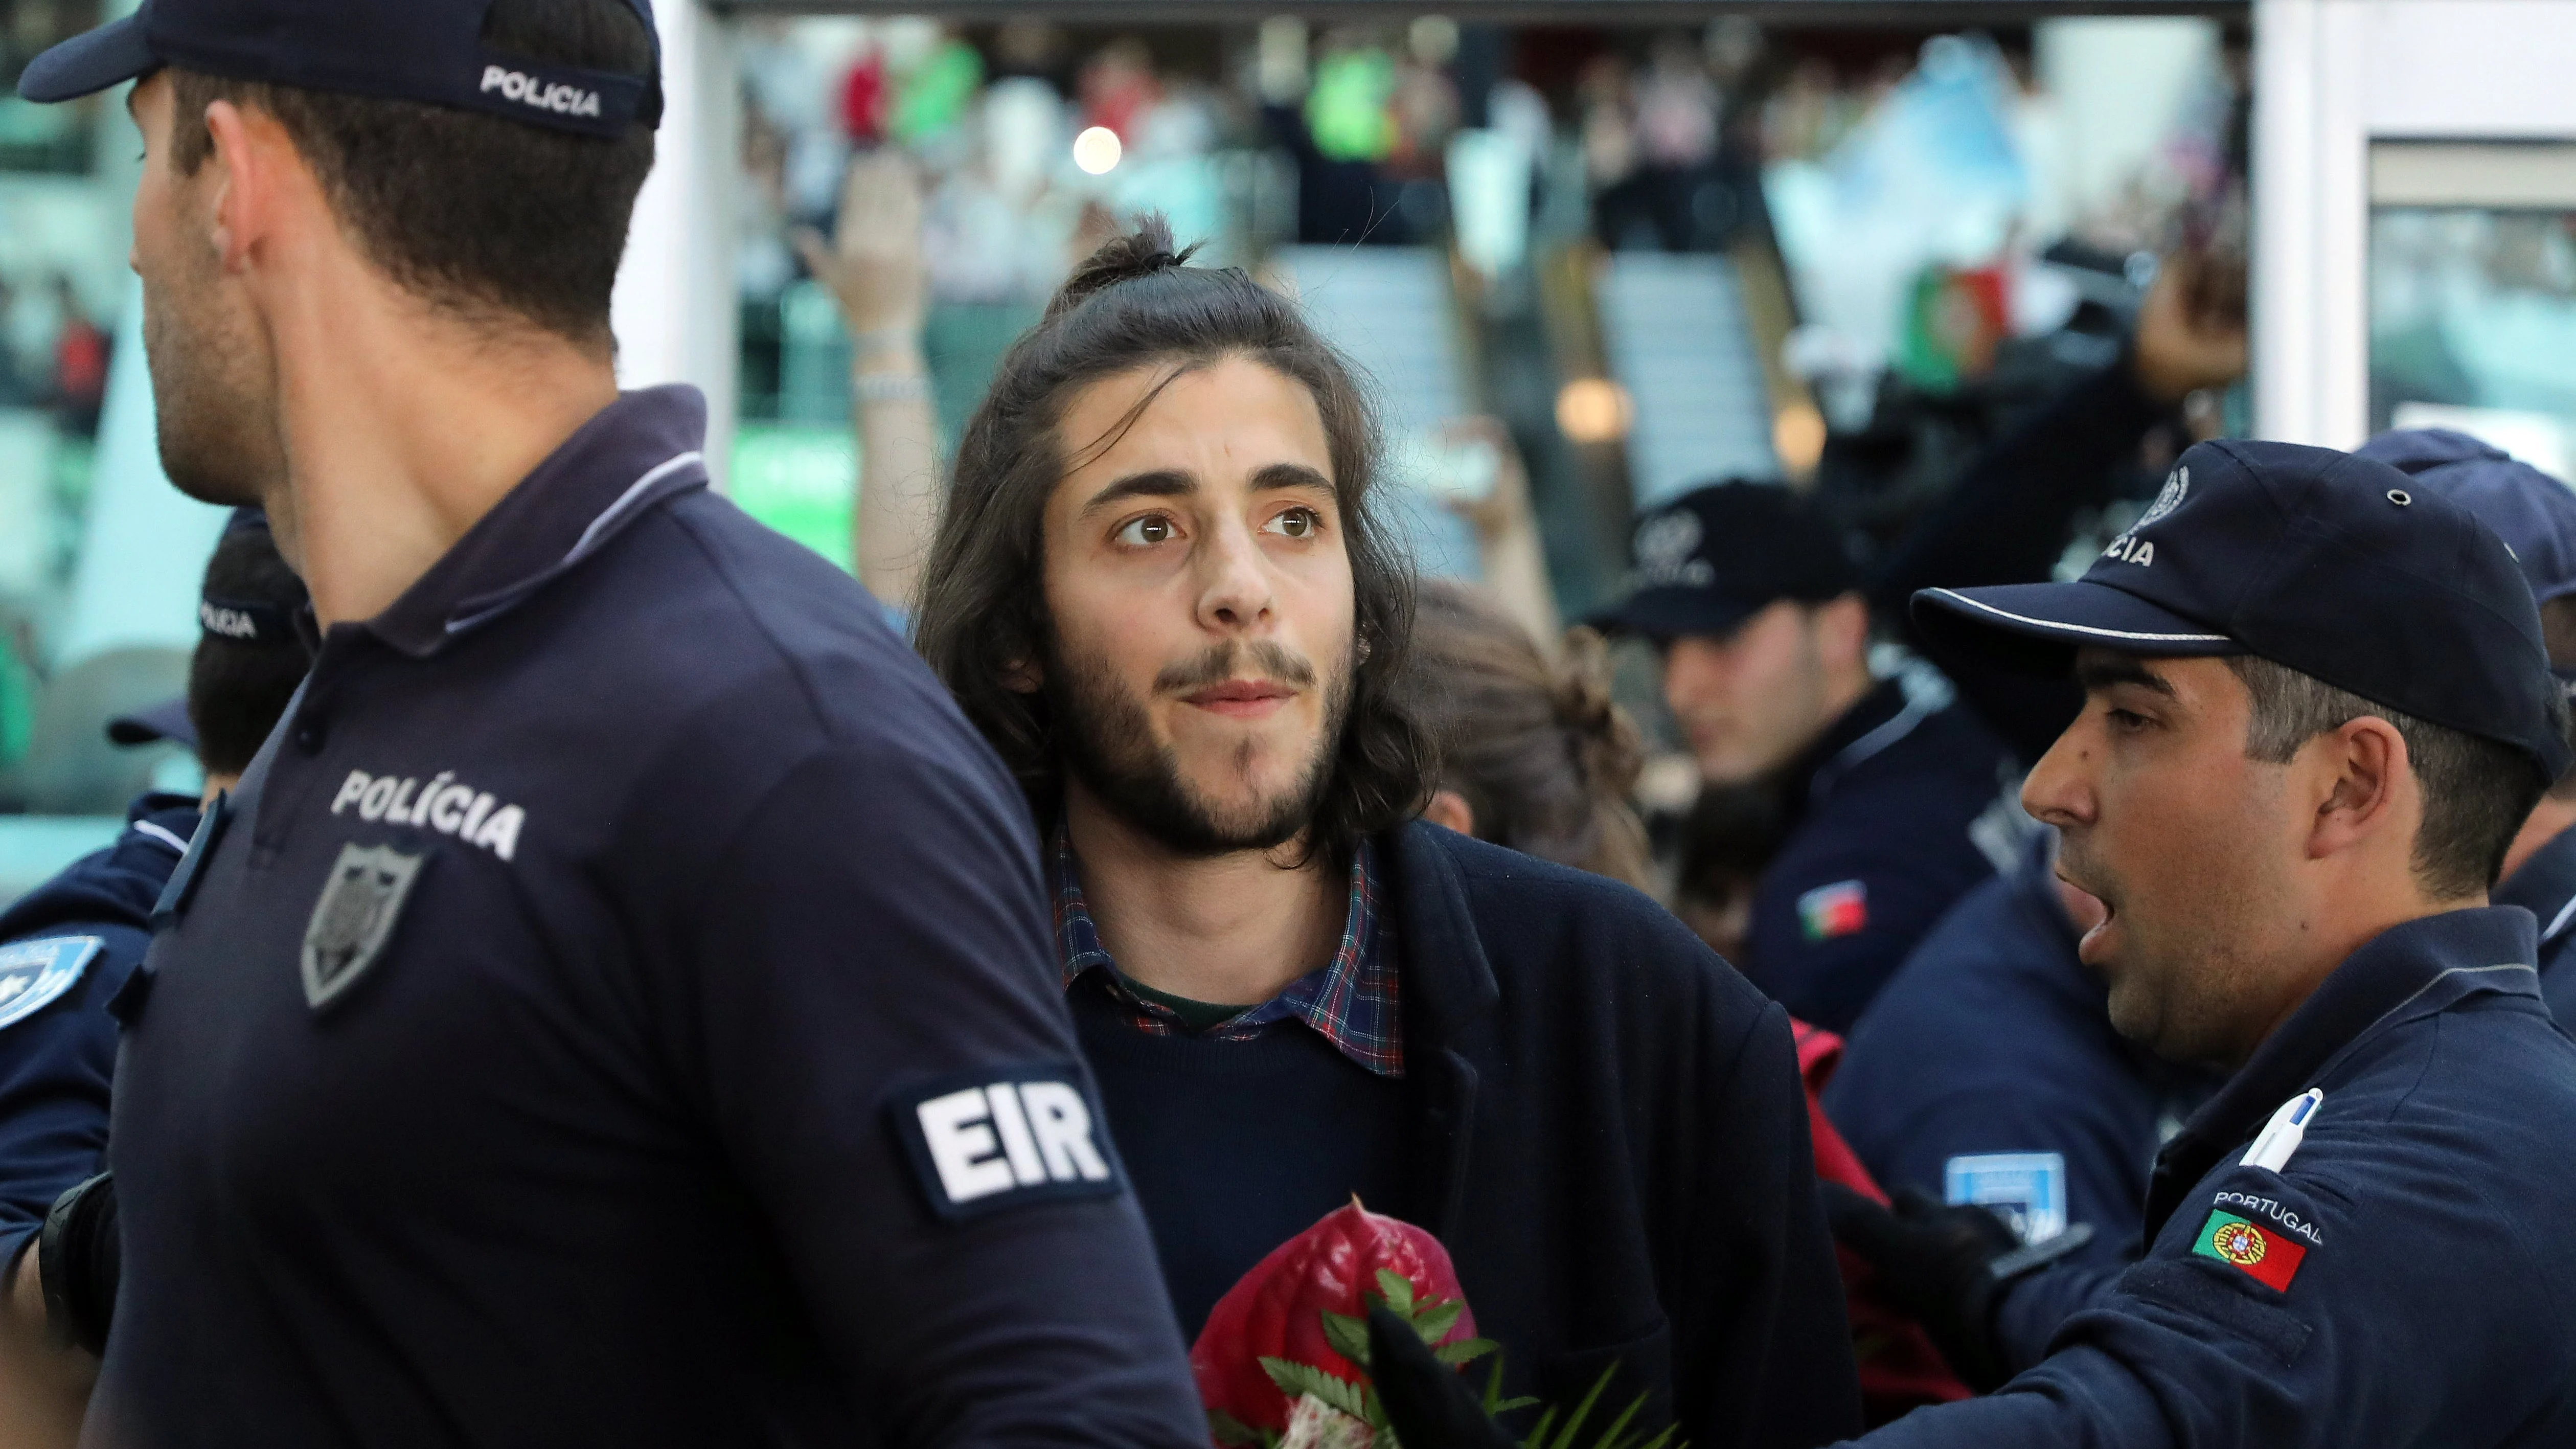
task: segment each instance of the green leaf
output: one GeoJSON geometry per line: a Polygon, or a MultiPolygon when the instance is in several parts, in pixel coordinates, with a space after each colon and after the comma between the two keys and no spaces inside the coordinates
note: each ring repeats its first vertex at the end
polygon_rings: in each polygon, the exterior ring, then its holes
{"type": "Polygon", "coordinates": [[[1551,1406],[1543,1410],[1535,1426],[1523,1443],[1523,1449],[1546,1449],[1549,1433],[1557,1414],[1555,1407],[1551,1406]]]}
{"type": "Polygon", "coordinates": [[[1614,1362],[1605,1369],[1563,1424],[1556,1438],[1547,1445],[1545,1449],[1573,1449],[1576,1435],[1617,1371],[1618,1364],[1614,1362]]]}
{"type": "Polygon", "coordinates": [[[1619,1449],[1628,1425],[1642,1409],[1646,1401],[1646,1394],[1640,1393],[1626,1408],[1596,1442],[1597,1449],[1619,1449]]]}
{"type": "Polygon", "coordinates": [[[1324,1335],[1330,1346],[1364,1370],[1370,1368],[1370,1353],[1367,1326],[1361,1318],[1326,1311],[1321,1314],[1324,1335]]]}
{"type": "Polygon", "coordinates": [[[1241,1446],[1245,1449],[1274,1449],[1281,1437],[1274,1431],[1257,1429],[1243,1423],[1224,1410],[1208,1410],[1207,1417],[1212,1436],[1222,1445],[1241,1446]]]}
{"type": "Polygon", "coordinates": [[[1390,1269],[1382,1268],[1376,1271],[1375,1277],[1388,1307],[1399,1315],[1410,1320],[1415,1310],[1413,1286],[1408,1279],[1390,1269]]]}
{"type": "Polygon", "coordinates": [[[1465,1308],[1463,1301],[1452,1299],[1426,1305],[1411,1324],[1426,1344],[1435,1344],[1453,1328],[1459,1320],[1465,1308]]]}
{"type": "Polygon", "coordinates": [[[1365,1420],[1365,1405],[1356,1385],[1317,1368],[1274,1357],[1263,1357],[1258,1361],[1276,1386],[1292,1400],[1301,1395],[1311,1395],[1337,1410],[1365,1420]]]}
{"type": "Polygon", "coordinates": [[[1368,1419],[1368,1405],[1359,1386],[1330,1375],[1323,1375],[1321,1383],[1317,1385],[1315,1396],[1332,1407],[1365,1423],[1368,1419]]]}
{"type": "Polygon", "coordinates": [[[1495,1352],[1498,1346],[1492,1339],[1472,1338],[1445,1344],[1434,1344],[1432,1351],[1435,1358],[1454,1367],[1463,1366],[1488,1353],[1495,1352]]]}

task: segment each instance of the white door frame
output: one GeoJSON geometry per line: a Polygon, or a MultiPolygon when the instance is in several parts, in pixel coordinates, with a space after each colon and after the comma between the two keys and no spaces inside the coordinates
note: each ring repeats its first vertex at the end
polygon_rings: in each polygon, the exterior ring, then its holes
{"type": "Polygon", "coordinates": [[[703,0],[661,0],[654,6],[661,40],[665,108],[657,138],[657,161],[639,196],[612,303],[620,385],[630,388],[673,382],[693,383],[705,393],[710,411],[706,455],[711,473],[722,486],[735,422],[738,364],[738,313],[735,284],[736,196],[740,169],[740,101],[727,27],[703,0]]]}
{"type": "Polygon", "coordinates": [[[2268,438],[2350,449],[2367,434],[2369,155],[2373,140],[2576,141],[2576,87],[2567,77],[2576,55],[2576,0],[2255,0],[2253,151],[2253,264],[2254,430],[2268,438]]]}

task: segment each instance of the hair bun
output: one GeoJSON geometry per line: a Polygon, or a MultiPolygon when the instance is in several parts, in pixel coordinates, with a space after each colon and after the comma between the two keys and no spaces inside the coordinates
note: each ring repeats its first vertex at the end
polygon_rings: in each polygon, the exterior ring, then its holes
{"type": "Polygon", "coordinates": [[[1051,301],[1045,316],[1051,319],[1112,285],[1181,268],[1198,249],[1197,243],[1177,250],[1168,221],[1158,212],[1141,217],[1134,231],[1111,239],[1079,264],[1051,301]]]}
{"type": "Polygon", "coordinates": [[[1573,751],[1589,787],[1597,794],[1623,798],[1632,792],[1643,768],[1643,741],[1636,727],[1613,698],[1606,638],[1591,628],[1578,626],[1567,631],[1552,701],[1557,724],[1568,733],[1573,751]]]}

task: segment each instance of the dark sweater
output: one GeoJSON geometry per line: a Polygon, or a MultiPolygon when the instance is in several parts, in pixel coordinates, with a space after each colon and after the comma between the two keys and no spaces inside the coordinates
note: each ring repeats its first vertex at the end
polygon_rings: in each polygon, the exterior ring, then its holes
{"type": "MultiPolygon", "coordinates": [[[[1399,941],[1407,1099],[1414,1115],[1416,1216],[1448,1246],[1481,1332],[1504,1345],[1506,1388],[1572,1406],[1610,1363],[1622,1366],[1610,1402],[1650,1395],[1639,1423],[1674,1421],[1695,1449],[1802,1449],[1857,1433],[1860,1403],[1840,1284],[1812,1164],[1804,1097],[1787,1017],[1649,898],[1604,878],[1555,866],[1417,821],[1380,838],[1385,910],[1399,941]]],[[[1226,1150],[1204,1135],[1147,1143],[1162,1132],[1124,1115],[1114,1087],[1106,1107],[1115,1139],[1151,1204],[1137,1158],[1202,1153],[1216,1166],[1226,1150]]]]}
{"type": "Polygon", "coordinates": [[[1267,1253],[1357,1196],[1369,1210],[1412,1221],[1416,1210],[1409,1190],[1413,1119],[1404,1081],[1374,1075],[1300,1022],[1280,1022],[1248,1042],[1143,1033],[1094,978],[1078,982],[1068,995],[1082,1043],[1101,1091],[1114,1138],[1152,1230],[1162,1269],[1184,1336],[1194,1341],[1213,1304],[1267,1253]]]}

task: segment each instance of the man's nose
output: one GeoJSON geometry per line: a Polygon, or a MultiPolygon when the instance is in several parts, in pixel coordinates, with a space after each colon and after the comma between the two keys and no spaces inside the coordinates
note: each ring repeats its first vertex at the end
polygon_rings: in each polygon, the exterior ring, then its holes
{"type": "Polygon", "coordinates": [[[2098,754],[2085,738],[2087,722],[2080,720],[2061,735],[2028,774],[2021,793],[2022,806],[2032,817],[2061,829],[2091,824],[2098,813],[2090,774],[2098,754]]]}
{"type": "Polygon", "coordinates": [[[1688,714],[1700,706],[1712,702],[1722,693],[1724,682],[1723,655],[1693,639],[1675,640],[1665,653],[1663,680],[1667,704],[1677,713],[1688,714]]]}
{"type": "Polygon", "coordinates": [[[1200,564],[1205,573],[1198,609],[1199,621],[1204,628],[1225,633],[1246,630],[1266,621],[1274,610],[1274,590],[1269,567],[1249,529],[1237,521],[1220,527],[1211,532],[1201,551],[1200,564]]]}

